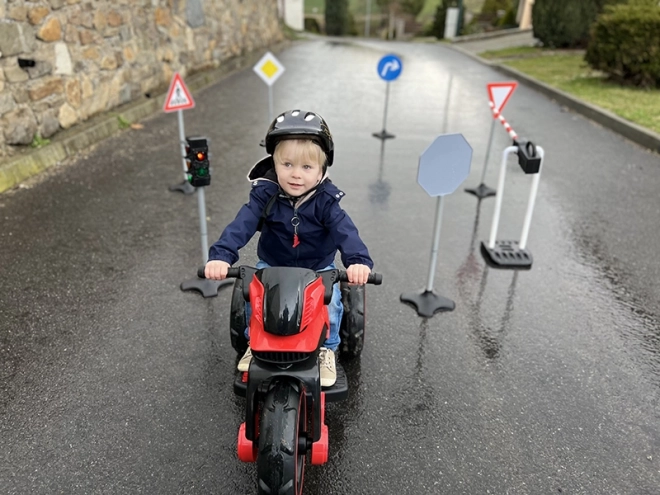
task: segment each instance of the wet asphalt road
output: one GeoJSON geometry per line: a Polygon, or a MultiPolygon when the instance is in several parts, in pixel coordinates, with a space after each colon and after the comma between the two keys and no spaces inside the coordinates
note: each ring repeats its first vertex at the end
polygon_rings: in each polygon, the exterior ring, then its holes
{"type": "MultiPolygon", "coordinates": [[[[377,43],[347,44],[322,41],[299,42],[277,56],[287,70],[274,88],[276,111],[297,107],[315,109],[327,119],[336,141],[336,159],[331,178],[348,194],[342,203],[357,224],[386,283],[369,289],[367,347],[359,363],[346,364],[351,387],[349,400],[329,406],[330,460],[324,467],[310,466],[306,473],[306,494],[660,494],[660,264],[657,260],[660,174],[660,158],[570,112],[524,87],[519,87],[503,113],[516,131],[545,147],[546,158],[528,246],[535,259],[532,271],[516,272],[486,268],[478,244],[488,238],[495,199],[480,202],[460,189],[446,198],[435,290],[456,301],[456,311],[424,320],[398,301],[400,293],[422,288],[426,282],[436,201],[416,184],[417,157],[442,130],[448,77],[454,75],[446,130],[463,134],[474,149],[472,171],[464,187],[479,184],[490,123],[485,83],[503,80],[499,74],[441,45],[377,43]],[[402,56],[404,73],[391,87],[387,130],[397,135],[382,148],[370,133],[381,130],[385,87],[374,71],[379,58],[390,50],[402,56]]],[[[181,493],[255,494],[255,466],[242,464],[235,455],[236,433],[242,418],[242,401],[231,393],[236,357],[228,338],[228,289],[212,300],[178,290],[179,283],[193,276],[201,258],[196,198],[166,191],[182,177],[175,115],[159,115],[143,122],[145,129],[127,131],[21,189],[0,195],[0,494],[181,493]]],[[[196,95],[197,109],[185,112],[186,132],[211,138],[213,183],[206,191],[210,235],[214,240],[247,197],[246,171],[264,152],[258,145],[267,125],[267,89],[248,68],[196,95]]],[[[531,179],[511,163],[508,173],[498,239],[519,239],[531,179]]],[[[498,127],[485,182],[494,188],[507,135],[498,127]]],[[[244,249],[244,262],[256,262],[255,242],[244,249]]]]}

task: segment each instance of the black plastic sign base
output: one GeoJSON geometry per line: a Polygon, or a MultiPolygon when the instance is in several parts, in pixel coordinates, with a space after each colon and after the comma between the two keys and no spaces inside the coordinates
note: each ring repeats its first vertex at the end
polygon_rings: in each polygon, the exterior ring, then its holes
{"type": "Polygon", "coordinates": [[[387,130],[383,129],[380,133],[372,133],[373,136],[382,140],[391,139],[396,137],[392,134],[385,131],[387,130]]]}
{"type": "Polygon", "coordinates": [[[182,291],[196,290],[201,293],[204,298],[215,297],[218,295],[219,289],[227,285],[235,283],[232,279],[227,279],[219,281],[218,280],[200,279],[191,279],[181,283],[180,287],[182,291]]]}
{"type": "Polygon", "coordinates": [[[192,186],[189,181],[184,180],[182,183],[170,186],[169,187],[168,189],[173,192],[179,191],[187,195],[193,194],[195,191],[195,187],[192,186]]]}
{"type": "Polygon", "coordinates": [[[507,269],[530,269],[533,262],[533,258],[530,252],[525,249],[520,249],[518,241],[496,241],[494,249],[489,248],[486,242],[481,242],[481,253],[486,263],[492,268],[507,269]]]}
{"type": "Polygon", "coordinates": [[[466,192],[472,194],[481,199],[492,196],[496,196],[496,190],[491,188],[487,186],[482,182],[478,187],[474,188],[467,188],[463,190],[466,192]]]}
{"type": "Polygon", "coordinates": [[[429,318],[440,312],[454,311],[455,307],[455,303],[452,300],[436,294],[432,291],[424,290],[420,292],[416,292],[402,293],[400,296],[400,301],[413,307],[417,312],[419,316],[429,318]]]}

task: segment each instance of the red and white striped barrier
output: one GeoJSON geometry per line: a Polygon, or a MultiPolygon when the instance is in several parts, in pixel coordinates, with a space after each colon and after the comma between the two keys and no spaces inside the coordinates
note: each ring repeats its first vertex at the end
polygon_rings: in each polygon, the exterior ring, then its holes
{"type": "Polygon", "coordinates": [[[499,111],[495,109],[495,104],[491,101],[489,104],[494,118],[500,121],[500,122],[504,127],[507,132],[513,140],[513,141],[517,141],[518,136],[505,119],[499,111]]]}

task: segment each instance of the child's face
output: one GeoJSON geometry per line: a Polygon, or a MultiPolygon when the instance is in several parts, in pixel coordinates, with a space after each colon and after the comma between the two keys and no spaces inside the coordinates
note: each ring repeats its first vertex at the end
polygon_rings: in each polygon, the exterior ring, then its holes
{"type": "Polygon", "coordinates": [[[306,152],[300,141],[292,140],[285,140],[280,143],[275,164],[275,169],[280,187],[288,194],[295,197],[303,195],[319,183],[323,176],[322,164],[318,163],[318,158],[315,158],[313,153],[306,152]]]}

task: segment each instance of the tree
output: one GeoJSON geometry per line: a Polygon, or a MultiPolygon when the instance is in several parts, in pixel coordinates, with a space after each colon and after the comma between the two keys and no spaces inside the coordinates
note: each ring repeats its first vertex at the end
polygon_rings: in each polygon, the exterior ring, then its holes
{"type": "Polygon", "coordinates": [[[332,0],[330,1],[326,1],[325,14],[326,34],[330,35],[341,36],[347,34],[348,28],[348,0],[332,0]]]}

